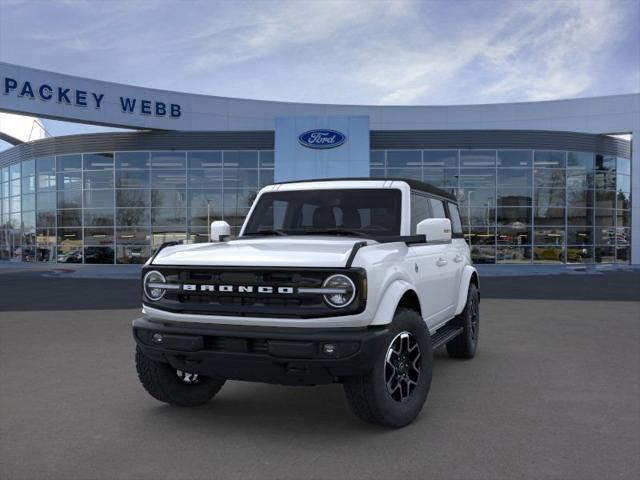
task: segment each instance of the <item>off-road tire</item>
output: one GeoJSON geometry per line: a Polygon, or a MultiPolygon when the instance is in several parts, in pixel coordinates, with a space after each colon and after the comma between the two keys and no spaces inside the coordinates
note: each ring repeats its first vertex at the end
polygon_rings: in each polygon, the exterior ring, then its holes
{"type": "Polygon", "coordinates": [[[348,402],[355,415],[367,422],[393,428],[403,427],[411,423],[418,415],[422,409],[428,395],[431,383],[432,373],[432,361],[433,355],[430,335],[424,321],[416,311],[399,307],[395,314],[384,349],[378,354],[373,368],[368,374],[346,378],[344,382],[344,388],[348,402]],[[403,401],[395,400],[388,391],[385,376],[387,353],[396,336],[408,331],[420,347],[419,376],[414,391],[403,401]]]}
{"type": "Polygon", "coordinates": [[[216,379],[200,376],[197,383],[186,383],[178,376],[177,371],[167,363],[157,362],[144,355],[138,346],[136,349],[136,367],[139,379],[145,389],[151,396],[164,403],[185,407],[193,407],[205,404],[224,386],[225,380],[216,379]]]}
{"type": "Polygon", "coordinates": [[[480,315],[479,310],[479,293],[475,284],[471,283],[469,287],[467,298],[467,302],[464,309],[453,321],[453,325],[460,326],[463,328],[463,332],[446,344],[447,351],[450,357],[455,358],[470,359],[474,357],[477,349],[479,330],[480,315]]]}

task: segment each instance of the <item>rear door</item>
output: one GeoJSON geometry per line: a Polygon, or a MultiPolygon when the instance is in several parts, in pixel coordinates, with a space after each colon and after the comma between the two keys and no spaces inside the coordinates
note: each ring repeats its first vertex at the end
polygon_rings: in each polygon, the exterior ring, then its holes
{"type": "MultiPolygon", "coordinates": [[[[454,314],[458,296],[458,287],[460,272],[460,266],[462,263],[458,255],[458,250],[452,241],[450,242],[441,244],[442,249],[439,254],[436,262],[437,270],[437,280],[442,286],[443,290],[443,295],[446,305],[439,320],[448,320],[454,314]]],[[[432,218],[448,218],[446,207],[443,200],[435,198],[429,198],[430,205],[432,214],[432,218]]]]}

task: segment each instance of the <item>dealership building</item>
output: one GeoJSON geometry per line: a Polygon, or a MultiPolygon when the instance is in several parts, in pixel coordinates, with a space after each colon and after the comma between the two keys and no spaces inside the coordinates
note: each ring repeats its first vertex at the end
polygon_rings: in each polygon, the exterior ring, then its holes
{"type": "Polygon", "coordinates": [[[0,63],[0,112],[129,129],[129,131],[63,136],[21,142],[0,125],[0,138],[15,145],[0,152],[0,260],[78,263],[143,263],[163,241],[207,242],[210,221],[226,219],[237,232],[259,188],[272,183],[300,179],[342,177],[378,177],[418,179],[454,193],[459,200],[466,235],[475,262],[489,264],[640,264],[640,190],[639,183],[640,94],[539,102],[453,106],[358,106],[291,103],[206,96],[116,84],[0,63]]]}

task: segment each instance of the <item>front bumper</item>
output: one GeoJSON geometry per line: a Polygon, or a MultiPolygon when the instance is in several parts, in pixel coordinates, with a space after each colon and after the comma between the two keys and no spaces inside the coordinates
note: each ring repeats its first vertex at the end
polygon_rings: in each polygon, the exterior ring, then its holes
{"type": "Polygon", "coordinates": [[[133,320],[133,336],[142,353],[153,360],[167,362],[175,369],[217,378],[291,385],[310,385],[334,383],[344,377],[367,373],[386,346],[388,326],[333,329],[231,326],[158,322],[143,318],[133,320]],[[334,345],[332,350],[326,345],[334,345]]]}

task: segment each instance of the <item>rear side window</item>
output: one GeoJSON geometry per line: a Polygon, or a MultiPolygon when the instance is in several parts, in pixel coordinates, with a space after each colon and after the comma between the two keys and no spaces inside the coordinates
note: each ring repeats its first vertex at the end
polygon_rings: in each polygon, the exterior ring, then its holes
{"type": "Polygon", "coordinates": [[[431,206],[432,218],[447,218],[445,211],[444,204],[441,200],[430,198],[429,201],[431,206]]]}
{"type": "Polygon", "coordinates": [[[459,212],[458,206],[453,203],[448,203],[448,207],[452,226],[452,233],[461,235],[463,233],[461,219],[459,212]]]}

